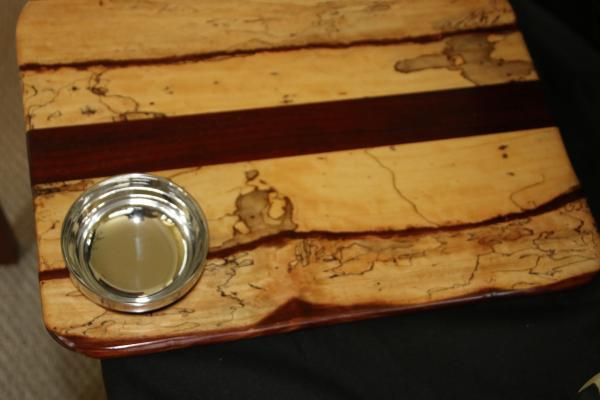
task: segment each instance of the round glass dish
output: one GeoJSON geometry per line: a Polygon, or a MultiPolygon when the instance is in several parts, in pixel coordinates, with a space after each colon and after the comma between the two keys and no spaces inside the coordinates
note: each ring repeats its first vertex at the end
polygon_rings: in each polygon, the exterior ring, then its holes
{"type": "Polygon", "coordinates": [[[186,191],[166,178],[137,173],[116,176],[100,182],[83,193],[72,205],[65,218],[61,234],[61,247],[72,281],[89,299],[107,308],[121,311],[138,313],[158,309],[174,302],[187,293],[199,279],[208,250],[209,235],[206,219],[200,207],[186,191]]]}

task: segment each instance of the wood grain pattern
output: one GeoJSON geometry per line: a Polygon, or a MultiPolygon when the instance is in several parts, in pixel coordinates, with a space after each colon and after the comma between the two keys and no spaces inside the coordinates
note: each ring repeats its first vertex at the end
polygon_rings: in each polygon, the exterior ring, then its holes
{"type": "Polygon", "coordinates": [[[525,129],[552,125],[552,119],[546,109],[541,87],[535,82],[517,84],[492,86],[469,89],[327,103],[322,103],[152,120],[147,120],[95,125],[52,128],[30,131],[28,136],[31,180],[34,184],[68,179],[94,177],[143,170],[158,170],[318,152],[421,141],[436,139],[525,129]],[[436,110],[434,118],[428,110],[436,110]]]}
{"type": "Polygon", "coordinates": [[[520,34],[512,29],[495,34],[483,32],[457,35],[431,42],[356,46],[340,49],[313,49],[226,57],[209,61],[133,66],[91,66],[84,69],[66,68],[55,70],[22,71],[25,117],[28,130],[55,127],[198,114],[375,97],[451,89],[538,79],[520,34]]]}
{"type": "Polygon", "coordinates": [[[597,234],[585,202],[571,197],[578,185],[555,127],[527,131],[246,162],[160,172],[184,187],[204,206],[211,232],[209,260],[200,283],[180,302],[163,310],[140,316],[109,312],[83,298],[68,279],[58,244],[61,221],[71,202],[95,180],[36,185],[36,216],[41,267],[41,289],[45,323],[53,334],[68,346],[92,356],[122,355],[246,337],[326,322],[356,319],[454,301],[579,283],[600,269],[597,234]],[[465,202],[464,192],[474,194],[465,202]]]}
{"type": "Polygon", "coordinates": [[[200,2],[192,0],[163,1],[131,0],[47,0],[30,2],[22,12],[17,30],[19,64],[23,67],[45,65],[63,65],[67,64],[170,59],[183,59],[209,55],[222,55],[243,51],[250,52],[321,45],[342,45],[433,36],[445,33],[513,24],[515,19],[507,0],[423,0],[416,4],[409,0],[374,1],[370,0],[330,1],[308,0],[275,2],[223,0],[207,0],[200,2]]]}
{"type": "MultiPolygon", "coordinates": [[[[211,236],[210,251],[214,252],[232,248],[285,232],[302,232],[343,233],[401,231],[414,228],[436,228],[475,223],[536,208],[577,188],[578,184],[556,127],[533,130],[374,148],[306,155],[157,172],[185,188],[202,206],[208,219],[211,236]],[[472,195],[467,202],[465,192],[472,195]]],[[[35,185],[35,207],[41,271],[65,268],[58,243],[63,218],[73,201],[98,179],[35,185]]]]}
{"type": "Polygon", "coordinates": [[[456,301],[552,287],[560,283],[568,284],[570,277],[579,282],[600,269],[598,237],[584,200],[567,203],[554,211],[501,223],[456,231],[439,230],[426,235],[391,233],[385,236],[361,235],[344,239],[313,237],[286,240],[276,244],[264,245],[223,258],[210,258],[200,282],[188,296],[164,310],[144,315],[129,315],[108,311],[83,298],[67,278],[41,281],[44,319],[50,331],[67,346],[92,356],[110,356],[140,353],[202,343],[208,343],[295,329],[316,324],[358,319],[456,301]]]}
{"type": "Polygon", "coordinates": [[[40,0],[30,2],[22,13],[17,34],[34,195],[43,318],[50,333],[69,348],[97,357],[121,356],[241,338],[509,294],[554,290],[585,282],[600,271],[599,237],[556,128],[552,125],[534,69],[508,3],[504,0],[338,1],[301,0],[293,2],[158,0],[40,0]],[[71,283],[60,252],[59,238],[62,221],[73,200],[102,176],[131,171],[154,171],[185,187],[201,204],[209,220],[211,239],[207,267],[198,285],[181,301],[151,314],[130,315],[108,311],[87,300],[71,283]]]}

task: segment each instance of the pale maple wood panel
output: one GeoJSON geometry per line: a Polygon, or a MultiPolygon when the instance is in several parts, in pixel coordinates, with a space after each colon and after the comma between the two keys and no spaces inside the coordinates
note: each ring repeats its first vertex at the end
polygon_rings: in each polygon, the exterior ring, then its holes
{"type": "Polygon", "coordinates": [[[23,99],[27,128],[32,129],[205,113],[279,106],[432,91],[538,79],[521,35],[517,31],[503,34],[476,33],[459,35],[423,44],[410,43],[395,45],[366,45],[343,49],[310,49],[286,52],[264,53],[213,60],[182,63],[119,67],[96,66],[85,69],[63,68],[58,70],[26,71],[21,72],[24,91],[23,99]]]}
{"type": "MultiPolygon", "coordinates": [[[[531,130],[337,152],[324,153],[156,172],[170,178],[190,192],[203,208],[208,218],[212,252],[228,249],[284,232],[373,232],[400,231],[412,228],[436,228],[475,223],[536,208],[576,188],[578,184],[556,127],[531,130]]],[[[70,205],[85,189],[98,180],[85,180],[34,186],[37,239],[41,271],[65,268],[59,243],[62,222],[70,205]]]]}
{"type": "Polygon", "coordinates": [[[93,355],[102,355],[102,351],[118,343],[122,352],[134,352],[162,340],[165,348],[185,345],[176,338],[186,336],[197,342],[210,342],[255,335],[264,330],[284,330],[322,321],[318,315],[289,315],[281,320],[267,321],[277,310],[294,300],[321,307],[347,307],[337,317],[361,318],[360,306],[371,305],[371,312],[408,308],[484,294],[539,289],[579,276],[594,273],[600,268],[598,236],[585,200],[576,200],[552,211],[530,217],[455,231],[439,230],[423,234],[380,237],[371,235],[342,238],[305,237],[266,244],[225,258],[210,259],[198,285],[180,302],[163,310],[143,315],[129,315],[105,310],[83,297],[67,278],[41,281],[44,320],[50,331],[70,346],[93,355]],[[357,307],[357,313],[352,315],[352,307],[357,307]]]}
{"type": "Polygon", "coordinates": [[[267,2],[252,0],[179,0],[159,1],[137,0],[45,0],[29,2],[22,12],[17,30],[18,54],[19,64],[62,64],[106,60],[111,61],[167,58],[172,57],[307,46],[317,44],[331,45],[370,41],[395,40],[511,24],[516,20],[507,0],[423,0],[416,2],[409,0],[376,1],[364,0],[329,1],[311,0],[267,2]]]}

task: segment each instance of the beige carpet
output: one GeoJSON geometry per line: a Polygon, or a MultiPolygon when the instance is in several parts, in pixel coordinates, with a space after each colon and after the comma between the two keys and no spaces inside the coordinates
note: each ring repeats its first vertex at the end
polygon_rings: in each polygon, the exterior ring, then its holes
{"type": "Polygon", "coordinates": [[[30,187],[27,166],[26,145],[15,50],[15,29],[17,18],[25,0],[2,0],[0,11],[0,43],[2,52],[0,66],[0,201],[10,223],[16,232],[21,246],[21,259],[17,265],[0,266],[0,399],[105,399],[99,362],[64,349],[47,334],[42,322],[39,302],[36,257],[30,187]]]}

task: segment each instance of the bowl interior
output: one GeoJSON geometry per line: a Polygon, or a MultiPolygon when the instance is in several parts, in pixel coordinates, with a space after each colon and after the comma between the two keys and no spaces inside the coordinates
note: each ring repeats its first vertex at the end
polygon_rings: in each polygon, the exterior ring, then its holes
{"type": "Polygon", "coordinates": [[[74,282],[89,298],[106,307],[122,311],[141,312],[159,308],[176,300],[188,291],[199,278],[208,247],[208,230],[205,218],[200,208],[189,194],[173,183],[163,178],[142,174],[128,174],[109,179],[91,188],[75,201],[65,218],[61,240],[64,257],[74,282]]]}

